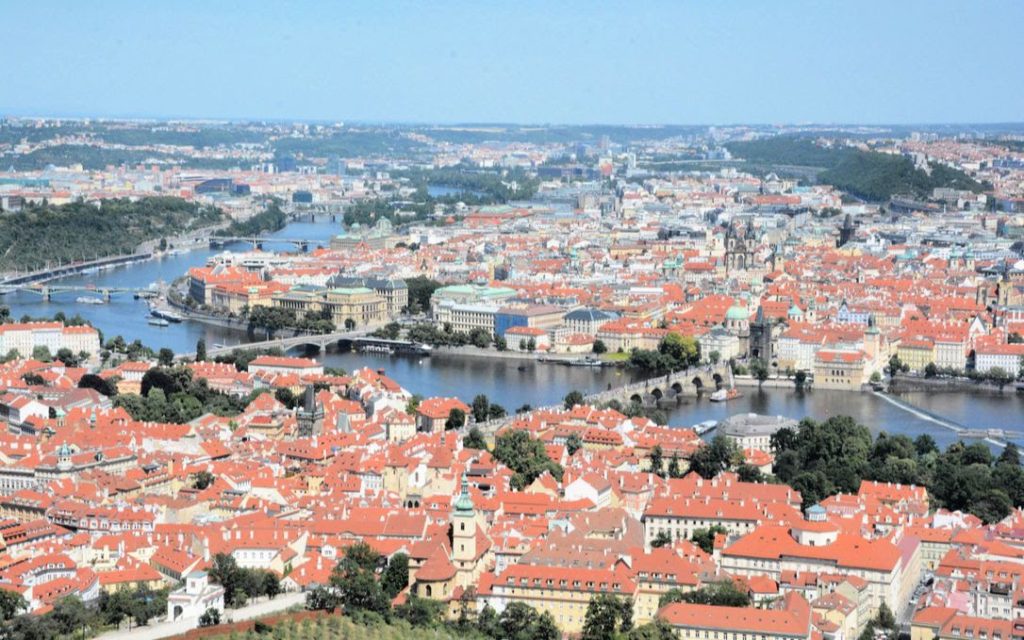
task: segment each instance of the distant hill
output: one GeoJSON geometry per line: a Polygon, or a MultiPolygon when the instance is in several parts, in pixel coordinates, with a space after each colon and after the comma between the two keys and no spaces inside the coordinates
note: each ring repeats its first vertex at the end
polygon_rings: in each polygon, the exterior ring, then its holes
{"type": "Polygon", "coordinates": [[[917,169],[909,158],[871,151],[867,152],[847,147],[826,147],[817,145],[810,138],[794,136],[779,136],[756,141],[728,143],[727,147],[732,154],[746,161],[745,170],[762,174],[772,170],[782,175],[813,175],[815,184],[828,184],[870,201],[885,201],[895,195],[906,195],[921,198],[929,196],[934,188],[945,187],[981,192],[986,187],[962,171],[934,163],[930,165],[930,173],[917,169]]]}
{"type": "Polygon", "coordinates": [[[126,199],[103,200],[100,206],[79,202],[56,206],[52,205],[28,206],[22,212],[0,214],[0,271],[29,270],[60,262],[67,263],[132,252],[143,242],[176,235],[186,231],[215,224],[223,220],[223,214],[214,207],[200,207],[177,197],[152,197],[133,202],[126,199]]]}

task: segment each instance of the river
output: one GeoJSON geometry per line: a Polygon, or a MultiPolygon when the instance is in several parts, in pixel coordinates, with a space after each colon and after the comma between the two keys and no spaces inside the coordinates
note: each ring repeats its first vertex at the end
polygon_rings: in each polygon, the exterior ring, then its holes
{"type": "MultiPolygon", "coordinates": [[[[906,393],[898,399],[924,411],[912,411],[872,394],[822,390],[799,392],[795,390],[744,388],[742,397],[724,404],[695,399],[669,412],[670,425],[690,425],[743,412],[823,419],[833,415],[851,415],[874,431],[912,435],[928,432],[943,446],[955,440],[955,434],[927,414],[942,416],[948,422],[975,428],[1024,428],[1024,397],[1020,395],[989,396],[960,393],[906,393]]],[[[557,403],[569,390],[596,391],[631,381],[630,373],[614,369],[598,369],[485,358],[437,354],[427,358],[332,352],[317,356],[329,365],[351,370],[364,366],[383,370],[412,392],[427,396],[457,396],[467,401],[480,392],[511,410],[525,404],[539,406],[557,403]]],[[[204,338],[208,345],[244,342],[245,334],[189,322],[162,328],[147,324],[147,305],[124,294],[114,296],[108,305],[77,304],[75,293],[56,294],[49,303],[34,293],[19,292],[0,297],[0,303],[11,308],[13,316],[51,317],[58,311],[87,318],[108,337],[119,334],[129,341],[137,339],[154,348],[168,347],[177,352],[192,352],[198,339],[204,338]]],[[[201,265],[221,250],[201,249],[140,263],[61,279],[53,284],[143,287],[160,280],[169,282],[185,273],[190,267],[201,265]]],[[[325,243],[341,230],[337,222],[294,223],[270,237],[304,238],[325,243]]],[[[290,244],[266,242],[265,250],[295,250],[290,244]]],[[[244,250],[249,246],[236,244],[229,249],[244,250]]]]}

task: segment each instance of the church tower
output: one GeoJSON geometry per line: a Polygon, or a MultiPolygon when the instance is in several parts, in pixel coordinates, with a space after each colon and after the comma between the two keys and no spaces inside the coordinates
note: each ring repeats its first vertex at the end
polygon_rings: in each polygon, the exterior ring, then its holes
{"type": "Polygon", "coordinates": [[[318,436],[323,432],[324,413],[324,407],[316,400],[314,388],[311,385],[306,387],[304,395],[303,405],[300,409],[297,416],[298,425],[297,430],[297,436],[302,438],[318,436]]]}
{"type": "Polygon", "coordinates": [[[472,572],[475,567],[477,557],[476,540],[477,522],[475,508],[469,493],[467,477],[463,473],[460,495],[455,503],[452,518],[452,556],[453,562],[460,573],[467,571],[472,572]]]}
{"type": "Polygon", "coordinates": [[[853,224],[851,215],[847,214],[844,219],[843,226],[840,228],[839,237],[837,241],[837,248],[841,248],[853,239],[855,232],[855,228],[853,224]]]}

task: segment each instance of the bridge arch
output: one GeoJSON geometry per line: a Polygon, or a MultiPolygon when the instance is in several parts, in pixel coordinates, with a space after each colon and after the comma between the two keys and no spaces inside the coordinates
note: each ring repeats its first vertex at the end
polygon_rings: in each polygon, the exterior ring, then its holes
{"type": "Polygon", "coordinates": [[[692,384],[696,387],[698,394],[702,391],[704,387],[704,382],[698,374],[691,380],[691,384],[692,384]]]}
{"type": "Polygon", "coordinates": [[[720,373],[715,372],[712,377],[714,381],[717,388],[721,388],[723,384],[724,380],[720,373]]]}
{"type": "Polygon", "coordinates": [[[634,394],[630,396],[630,401],[634,403],[642,404],[643,400],[642,396],[638,393],[634,393],[634,394]]]}
{"type": "Polygon", "coordinates": [[[677,381],[677,382],[673,383],[670,388],[677,394],[681,394],[683,391],[683,387],[681,383],[677,381]]]}
{"type": "Polygon", "coordinates": [[[657,400],[661,400],[664,396],[664,394],[661,390],[661,389],[656,387],[651,391],[651,395],[657,400]]]}

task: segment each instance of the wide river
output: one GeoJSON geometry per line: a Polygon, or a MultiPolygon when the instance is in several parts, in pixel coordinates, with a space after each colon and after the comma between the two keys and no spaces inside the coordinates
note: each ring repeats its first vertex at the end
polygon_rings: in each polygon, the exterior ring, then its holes
{"type": "MultiPolygon", "coordinates": [[[[998,427],[1024,430],[1024,398],[1020,394],[997,397],[955,393],[907,393],[895,400],[870,394],[820,390],[804,392],[786,389],[745,389],[741,398],[720,405],[701,399],[679,406],[670,413],[670,425],[690,425],[743,412],[822,419],[834,415],[851,415],[874,430],[913,435],[928,432],[944,447],[956,437],[944,422],[977,428],[998,427]]],[[[525,404],[538,406],[556,403],[570,390],[595,391],[630,381],[630,374],[619,370],[572,367],[438,353],[428,358],[347,353],[327,353],[319,356],[326,364],[350,370],[364,366],[384,370],[410,391],[427,396],[442,395],[457,396],[467,401],[480,392],[511,410],[525,404]]],[[[178,352],[193,352],[198,339],[205,338],[208,345],[245,342],[245,334],[188,322],[161,328],[147,324],[147,305],[124,294],[114,296],[109,305],[78,304],[75,293],[56,294],[49,303],[32,293],[20,292],[0,297],[0,304],[10,306],[13,316],[51,317],[58,311],[87,318],[108,337],[120,334],[128,341],[139,339],[152,348],[168,347],[178,352]]],[[[161,280],[169,283],[192,267],[202,265],[220,250],[199,249],[156,260],[65,278],[52,284],[144,287],[161,280]]],[[[273,236],[324,241],[340,231],[338,223],[293,223],[273,236]]],[[[294,251],[291,245],[266,242],[265,250],[294,251]]],[[[239,244],[230,249],[243,250],[248,246],[239,244]]]]}

